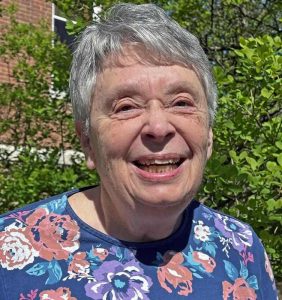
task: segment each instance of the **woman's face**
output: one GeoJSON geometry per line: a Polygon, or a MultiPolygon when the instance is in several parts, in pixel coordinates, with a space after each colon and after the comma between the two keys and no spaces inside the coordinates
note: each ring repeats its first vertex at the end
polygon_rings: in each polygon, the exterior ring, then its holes
{"type": "Polygon", "coordinates": [[[90,133],[85,151],[88,158],[87,163],[89,168],[96,168],[100,176],[102,186],[115,201],[127,201],[132,208],[137,205],[157,207],[161,206],[186,205],[196,193],[202,180],[204,166],[212,151],[212,131],[208,124],[208,112],[206,99],[204,91],[196,73],[191,69],[176,65],[163,66],[159,65],[140,64],[132,55],[120,57],[122,64],[114,65],[109,63],[103,71],[97,77],[95,93],[91,110],[90,133]]]}

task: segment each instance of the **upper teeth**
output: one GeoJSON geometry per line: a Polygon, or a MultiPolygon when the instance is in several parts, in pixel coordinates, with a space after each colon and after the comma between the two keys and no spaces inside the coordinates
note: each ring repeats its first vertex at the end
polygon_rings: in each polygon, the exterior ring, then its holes
{"type": "Polygon", "coordinates": [[[162,160],[158,159],[155,159],[151,160],[140,160],[137,162],[143,165],[148,165],[157,164],[161,165],[168,164],[174,164],[179,162],[179,159],[174,159],[162,160]]]}

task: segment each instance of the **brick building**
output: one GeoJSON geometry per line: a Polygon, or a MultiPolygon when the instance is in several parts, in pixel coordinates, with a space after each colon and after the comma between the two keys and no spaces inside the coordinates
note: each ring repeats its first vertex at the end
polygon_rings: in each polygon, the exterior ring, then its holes
{"type": "MultiPolygon", "coordinates": [[[[36,24],[43,19],[50,23],[50,31],[54,28],[53,16],[53,12],[54,8],[51,2],[47,2],[44,0],[20,0],[16,1],[8,0],[2,0],[1,5],[6,6],[15,3],[16,7],[17,7],[17,11],[15,15],[17,21],[25,23],[31,23],[36,24]]],[[[7,63],[0,61],[0,82],[9,82],[11,79],[11,66],[7,63]]],[[[9,18],[4,15],[0,19],[0,27],[4,26],[9,23],[9,18]]]]}
{"type": "MultiPolygon", "coordinates": [[[[15,17],[18,22],[23,23],[28,23],[37,24],[43,20],[47,23],[50,28],[50,31],[55,31],[58,35],[61,41],[68,43],[71,42],[71,38],[67,34],[65,29],[66,19],[62,17],[60,13],[52,2],[43,0],[0,0],[0,5],[4,7],[14,4],[16,5],[16,10],[15,17]]],[[[0,59],[0,83],[14,83],[12,72],[14,64],[13,61],[4,61],[0,59]]],[[[57,146],[62,142],[62,137],[59,131],[57,124],[48,124],[52,129],[50,136],[42,141],[42,147],[57,146]]],[[[8,130],[0,132],[0,149],[6,149],[5,147],[14,143],[11,137],[11,131],[9,128],[8,130]]],[[[15,110],[4,106],[0,107],[0,120],[10,119],[14,117],[15,110]]],[[[3,14],[0,18],[0,28],[5,29],[5,25],[9,24],[10,20],[7,15],[3,14]]],[[[20,126],[24,131],[24,125],[20,126]]],[[[69,147],[68,143],[66,146],[69,147]]]]}
{"type": "MultiPolygon", "coordinates": [[[[5,7],[14,3],[16,5],[17,11],[15,15],[17,21],[19,22],[36,24],[44,19],[50,26],[50,30],[55,31],[63,42],[69,44],[72,42],[72,38],[67,35],[65,28],[66,20],[61,14],[55,6],[55,5],[48,1],[42,0],[4,0],[0,0],[0,4],[5,7]]],[[[0,60],[0,82],[9,82],[11,79],[11,66],[7,63],[0,60]]],[[[9,17],[4,15],[0,19],[0,28],[4,25],[9,23],[9,17]]]]}

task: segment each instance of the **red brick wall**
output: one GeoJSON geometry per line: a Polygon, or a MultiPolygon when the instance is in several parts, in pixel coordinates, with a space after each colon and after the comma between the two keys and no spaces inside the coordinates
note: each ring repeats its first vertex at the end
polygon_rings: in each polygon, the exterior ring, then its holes
{"type": "MultiPolygon", "coordinates": [[[[35,24],[39,21],[43,19],[44,19],[50,22],[50,27],[51,29],[52,19],[52,3],[48,2],[44,0],[19,0],[15,2],[18,9],[16,15],[16,19],[21,22],[31,23],[35,24]]],[[[11,4],[16,1],[10,0],[2,0],[1,4],[4,6],[11,4]]],[[[8,18],[4,16],[0,19],[0,24],[5,24],[8,22],[8,18]]]]}
{"type": "MultiPolygon", "coordinates": [[[[50,26],[50,30],[52,30],[52,3],[42,0],[0,0],[1,5],[6,6],[14,2],[17,2],[17,12],[15,16],[18,22],[36,24],[42,20],[46,20],[50,26]]],[[[64,147],[70,148],[70,144],[65,142],[61,133],[60,132],[60,125],[58,121],[53,121],[55,122],[44,123],[46,127],[50,132],[49,136],[40,141],[40,147],[58,147],[64,140],[64,147]]],[[[25,129],[25,124],[16,124],[4,132],[0,132],[0,144],[14,145],[14,142],[12,132],[16,129],[20,138],[20,143],[22,143],[25,129]]],[[[14,63],[13,61],[4,62],[4,61],[0,59],[0,83],[7,82],[15,83],[15,81],[12,76],[12,70],[14,63]]],[[[0,106],[0,124],[2,120],[13,119],[16,112],[16,107],[10,107],[0,106]]],[[[9,23],[9,17],[4,15],[0,19],[0,35],[5,29],[9,23]]],[[[43,135],[39,131],[33,140],[35,140],[43,135]]],[[[67,135],[67,130],[64,126],[62,134],[67,135]]]]}
{"type": "MultiPolygon", "coordinates": [[[[48,2],[44,0],[19,0],[15,1],[11,0],[2,0],[1,3],[4,7],[13,3],[16,3],[17,9],[16,17],[17,21],[25,23],[31,23],[36,24],[43,19],[47,21],[50,25],[50,31],[52,28],[52,3],[48,2]]],[[[11,62],[7,63],[0,60],[0,82],[8,82],[12,81],[11,70],[12,64],[11,62]]],[[[5,25],[9,23],[9,18],[4,15],[0,19],[0,27],[5,29],[5,25]]]]}

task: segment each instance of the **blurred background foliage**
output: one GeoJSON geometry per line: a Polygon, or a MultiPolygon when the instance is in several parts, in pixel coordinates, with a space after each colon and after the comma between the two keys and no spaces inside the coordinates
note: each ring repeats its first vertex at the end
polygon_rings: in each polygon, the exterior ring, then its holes
{"type": "MultiPolygon", "coordinates": [[[[162,7],[179,23],[197,36],[210,59],[218,85],[219,95],[219,107],[214,129],[214,153],[207,166],[202,188],[198,196],[199,200],[214,208],[235,216],[252,225],[262,240],[270,257],[277,280],[282,281],[281,257],[282,253],[282,184],[282,129],[281,122],[282,108],[281,77],[282,55],[281,40],[282,2],[278,0],[171,0],[163,1],[150,1],[162,7]]],[[[87,170],[83,161],[74,160],[72,165],[58,164],[59,154],[68,149],[80,150],[74,131],[68,92],[68,80],[71,51],[51,33],[44,22],[37,26],[29,24],[19,24],[13,17],[14,7],[2,8],[2,14],[10,14],[11,25],[5,28],[0,38],[0,57],[5,61],[13,61],[13,82],[0,84],[0,105],[11,112],[10,118],[0,118],[0,134],[9,131],[10,139],[15,151],[21,150],[18,160],[11,160],[11,151],[0,150],[0,208],[2,212],[72,188],[95,184],[99,182],[98,174],[87,170]],[[54,131],[60,135],[60,142],[55,145],[51,143],[42,147],[42,141],[49,137],[54,131]],[[40,149],[39,153],[33,149],[40,149]]],[[[87,0],[56,0],[52,1],[68,19],[67,28],[70,34],[76,35],[95,19],[102,18],[106,9],[117,1],[107,0],[91,1],[87,0]]],[[[145,3],[137,0],[130,2],[145,3]]]]}

